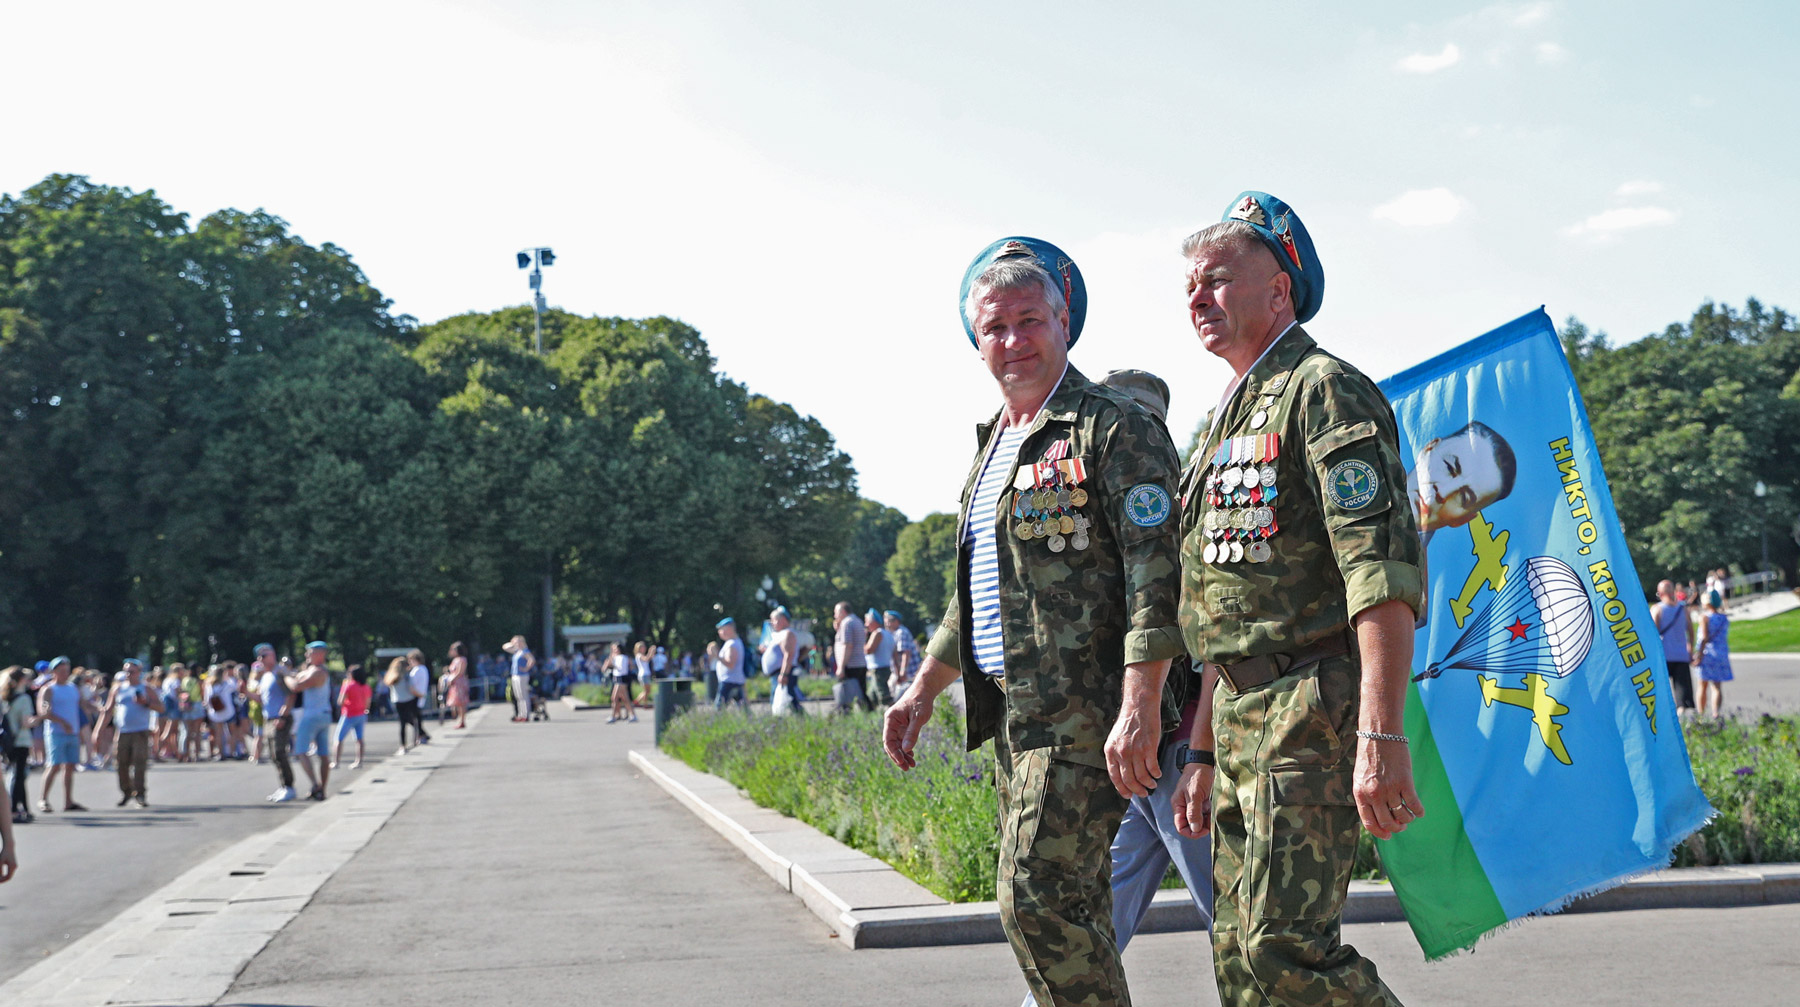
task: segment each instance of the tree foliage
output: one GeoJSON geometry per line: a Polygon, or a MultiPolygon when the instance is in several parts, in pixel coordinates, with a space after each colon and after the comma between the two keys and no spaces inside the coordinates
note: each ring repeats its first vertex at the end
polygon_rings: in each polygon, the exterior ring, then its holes
{"type": "Polygon", "coordinates": [[[1628,344],[1613,346],[1607,337],[1570,318],[1560,335],[1582,390],[1619,513],[1640,575],[1648,583],[1665,576],[1688,580],[1720,565],[1744,571],[1759,568],[1765,532],[1772,563],[1794,573],[1795,543],[1788,533],[1796,514],[1796,488],[1800,483],[1800,444],[1792,434],[1800,422],[1800,331],[1792,316],[1751,299],[1740,312],[1708,301],[1686,322],[1628,344]],[[1767,495],[1758,499],[1752,489],[1761,480],[1767,495]]]}
{"type": "Polygon", "coordinates": [[[908,524],[902,512],[870,500],[857,500],[850,517],[848,538],[835,543],[825,538],[812,539],[815,550],[779,578],[777,596],[797,618],[812,618],[816,625],[829,625],[836,602],[847,601],[859,616],[869,608],[904,610],[910,606],[891,588],[885,573],[888,560],[895,552],[897,538],[908,524]]]}
{"type": "Polygon", "coordinates": [[[942,512],[930,514],[920,521],[909,525],[899,533],[893,555],[886,563],[886,577],[893,589],[927,624],[934,625],[946,611],[954,589],[958,516],[942,512]]]}
{"type": "Polygon", "coordinates": [[[588,318],[552,310],[544,316],[545,356],[532,354],[530,308],[463,315],[422,327],[397,314],[341,248],[309,245],[268,212],[220,211],[192,226],[155,195],[55,175],[0,204],[0,392],[12,406],[0,416],[0,453],[13,477],[0,485],[0,649],[17,660],[58,651],[101,662],[144,648],[192,657],[245,652],[255,640],[327,636],[346,644],[440,645],[457,636],[493,642],[533,626],[540,577],[555,574],[560,612],[607,621],[622,618],[659,643],[710,639],[715,605],[747,611],[762,576],[878,548],[894,514],[856,498],[853,467],[820,423],[723,376],[697,330],[673,319],[588,318]]]}

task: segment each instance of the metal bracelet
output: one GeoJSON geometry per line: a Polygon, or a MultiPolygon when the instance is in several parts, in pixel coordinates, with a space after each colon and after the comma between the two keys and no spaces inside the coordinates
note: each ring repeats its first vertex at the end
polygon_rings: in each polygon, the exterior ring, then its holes
{"type": "Polygon", "coordinates": [[[1355,732],[1358,738],[1373,740],[1398,742],[1404,744],[1410,744],[1409,740],[1405,735],[1359,730],[1355,732]]]}

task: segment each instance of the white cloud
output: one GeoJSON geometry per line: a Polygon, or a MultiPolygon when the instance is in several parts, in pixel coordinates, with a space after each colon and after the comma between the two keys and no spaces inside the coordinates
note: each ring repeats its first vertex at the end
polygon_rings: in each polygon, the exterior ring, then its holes
{"type": "Polygon", "coordinates": [[[1552,11],[1552,4],[1545,2],[1539,2],[1526,5],[1518,10],[1512,17],[1512,23],[1519,27],[1528,27],[1546,20],[1552,11]]]}
{"type": "Polygon", "coordinates": [[[1660,193],[1663,189],[1662,183],[1649,180],[1631,180],[1623,183],[1615,190],[1615,196],[1622,198],[1632,198],[1660,193]]]}
{"type": "Polygon", "coordinates": [[[1448,224],[1458,217],[1466,206],[1466,201],[1446,188],[1411,190],[1373,209],[1371,213],[1372,218],[1387,221],[1405,227],[1430,227],[1448,224]]]}
{"type": "Polygon", "coordinates": [[[1666,225],[1674,221],[1676,213],[1662,207],[1646,206],[1617,208],[1592,215],[1581,222],[1564,229],[1564,233],[1573,237],[1605,238],[1624,231],[1650,226],[1666,225]]]}
{"type": "Polygon", "coordinates": [[[1560,63],[1568,59],[1570,51],[1556,42],[1546,41],[1538,44],[1535,49],[1538,62],[1547,64],[1560,63]]]}
{"type": "Polygon", "coordinates": [[[1396,65],[1397,69],[1405,72],[1421,74],[1433,73],[1450,67],[1461,59],[1461,50],[1453,43],[1446,43],[1444,49],[1437,54],[1413,53],[1400,60],[1396,65]]]}
{"type": "Polygon", "coordinates": [[[1696,94],[1690,97],[1689,104],[1691,107],[1704,109],[1712,107],[1715,103],[1712,98],[1696,94]]]}

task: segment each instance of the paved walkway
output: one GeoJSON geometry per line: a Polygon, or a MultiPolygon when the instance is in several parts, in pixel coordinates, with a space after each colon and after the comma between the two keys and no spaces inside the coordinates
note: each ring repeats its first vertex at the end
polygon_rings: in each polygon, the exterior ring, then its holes
{"type": "MultiPolygon", "coordinates": [[[[263,799],[278,783],[274,767],[246,762],[205,762],[189,764],[153,764],[146,779],[151,809],[115,808],[119,793],[114,771],[77,773],[75,795],[89,812],[40,814],[36,823],[14,827],[26,862],[18,877],[0,888],[0,926],[5,952],[0,954],[0,983],[79,939],[195,865],[244,838],[277,827],[310,807],[307,801],[273,806],[263,799]]],[[[350,771],[347,763],[332,775],[333,790],[352,785],[362,771],[350,771]]],[[[40,771],[30,777],[34,805],[43,778],[40,771]]],[[[384,755],[394,748],[388,729],[378,750],[384,755]]],[[[61,782],[57,781],[54,807],[61,808],[61,782]]],[[[295,767],[303,795],[305,776],[295,767]]]]}
{"type": "MultiPolygon", "coordinates": [[[[813,915],[625,762],[625,751],[649,744],[650,724],[606,725],[602,714],[562,715],[548,724],[486,723],[246,969],[223,1002],[248,1005],[574,1003],[714,1007],[720,1004],[1014,1005],[1024,987],[1004,945],[849,952],[831,939],[813,915]]],[[[1404,924],[1351,926],[1348,938],[1375,957],[1398,993],[1410,1002],[1507,1005],[1522,1003],[1683,1004],[1715,999],[1728,989],[1738,1005],[1790,1003],[1800,970],[1790,948],[1800,905],[1750,909],[1654,911],[1579,915],[1542,920],[1494,938],[1476,954],[1426,967],[1404,924]]],[[[1192,933],[1140,937],[1126,957],[1137,1004],[1216,1004],[1202,942],[1192,933]]]]}
{"type": "MultiPolygon", "coordinates": [[[[1024,990],[1003,945],[851,952],[836,944],[812,914],[626,763],[626,750],[649,744],[650,724],[606,725],[603,714],[557,713],[549,724],[513,725],[493,717],[476,728],[241,972],[219,1003],[249,1005],[601,1003],[611,1005],[1014,1005],[1024,990]]],[[[1346,937],[1376,958],[1395,990],[1409,1002],[1515,1006],[1520,1003],[1683,1004],[1729,998],[1734,1005],[1789,1004],[1800,977],[1790,938],[1800,926],[1800,905],[1748,909],[1651,911],[1579,915],[1542,920],[1494,938],[1477,953],[1428,968],[1403,924],[1352,926],[1346,937]]],[[[1195,934],[1142,936],[1125,958],[1137,1004],[1215,1004],[1205,949],[1195,934]]],[[[162,950],[173,970],[189,950],[172,936],[162,950]]]]}

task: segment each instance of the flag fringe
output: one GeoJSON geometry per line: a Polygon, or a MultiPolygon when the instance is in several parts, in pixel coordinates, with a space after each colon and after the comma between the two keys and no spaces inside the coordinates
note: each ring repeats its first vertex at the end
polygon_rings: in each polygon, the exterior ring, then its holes
{"type": "Polygon", "coordinates": [[[1472,953],[1480,943],[1536,919],[1560,913],[1576,901],[1608,891],[1637,879],[1650,876],[1669,868],[1679,847],[1718,817],[1718,810],[1709,807],[1708,812],[1699,823],[1681,832],[1669,843],[1665,861],[1660,867],[1649,867],[1631,871],[1570,894],[1480,933],[1470,943],[1435,954],[1426,954],[1427,963],[1440,962],[1465,953],[1472,953]]]}

